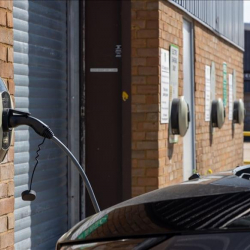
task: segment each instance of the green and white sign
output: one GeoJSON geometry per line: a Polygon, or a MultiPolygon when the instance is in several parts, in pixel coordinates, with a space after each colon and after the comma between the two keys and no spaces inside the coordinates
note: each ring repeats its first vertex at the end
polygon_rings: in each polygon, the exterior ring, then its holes
{"type": "MultiPolygon", "coordinates": [[[[170,105],[170,113],[171,111],[171,105],[172,99],[177,98],[178,98],[178,94],[179,82],[179,47],[173,44],[171,45],[170,46],[170,99],[169,97],[170,105]]],[[[169,142],[172,143],[177,143],[178,141],[178,135],[172,135],[171,128],[171,123],[169,123],[169,142]]]]}
{"type": "Polygon", "coordinates": [[[233,99],[236,100],[237,99],[236,95],[237,87],[236,75],[236,71],[234,68],[233,73],[233,99]]]}
{"type": "Polygon", "coordinates": [[[225,108],[227,105],[227,65],[224,61],[223,66],[223,102],[225,108]]]}

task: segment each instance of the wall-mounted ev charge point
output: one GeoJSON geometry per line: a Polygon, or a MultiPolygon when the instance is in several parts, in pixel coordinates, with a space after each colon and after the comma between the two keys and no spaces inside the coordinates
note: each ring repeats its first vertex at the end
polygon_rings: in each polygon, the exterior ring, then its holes
{"type": "MultiPolygon", "coordinates": [[[[6,155],[11,144],[12,134],[12,128],[8,129],[7,131],[3,131],[3,123],[5,120],[3,116],[1,115],[0,116],[0,161],[1,163],[4,159],[6,155]]],[[[13,106],[11,98],[6,85],[4,81],[0,78],[0,114],[3,114],[3,110],[7,109],[11,109],[13,106]]]]}
{"type": "Polygon", "coordinates": [[[216,100],[215,99],[212,103],[211,118],[212,123],[212,127],[216,127],[221,128],[223,125],[225,121],[225,109],[223,103],[223,102],[220,98],[216,100]]]}
{"type": "Polygon", "coordinates": [[[245,112],[244,103],[242,100],[243,99],[239,99],[239,100],[234,101],[233,112],[233,122],[235,123],[242,124],[244,120],[245,116],[245,112]]]}
{"type": "Polygon", "coordinates": [[[172,134],[175,135],[185,136],[186,133],[189,127],[190,117],[189,106],[185,100],[183,96],[179,98],[175,98],[172,100],[171,113],[171,117],[170,121],[171,121],[172,134]]]}

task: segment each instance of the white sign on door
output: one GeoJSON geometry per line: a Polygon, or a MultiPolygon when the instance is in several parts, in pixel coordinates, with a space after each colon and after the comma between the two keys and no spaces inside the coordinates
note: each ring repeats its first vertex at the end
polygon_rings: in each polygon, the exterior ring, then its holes
{"type": "MultiPolygon", "coordinates": [[[[172,101],[174,98],[178,98],[178,86],[179,68],[179,47],[173,44],[171,45],[170,46],[170,103],[172,103],[172,101]]],[[[178,141],[178,135],[172,135],[171,128],[171,126],[169,126],[169,131],[170,129],[169,136],[169,142],[172,143],[177,143],[178,141]]],[[[170,108],[171,110],[171,105],[170,108]]]]}
{"type": "Polygon", "coordinates": [[[175,45],[171,45],[170,48],[170,84],[172,87],[172,98],[178,98],[178,76],[179,54],[179,48],[175,45]]]}
{"type": "Polygon", "coordinates": [[[165,50],[166,49],[161,49],[161,123],[168,123],[169,119],[169,51],[165,50]]]}
{"type": "Polygon", "coordinates": [[[211,84],[210,77],[211,77],[210,72],[210,66],[207,66],[206,64],[205,69],[205,121],[210,121],[210,111],[211,103],[210,98],[211,100],[210,94],[211,96],[210,87],[210,82],[211,84]]]}

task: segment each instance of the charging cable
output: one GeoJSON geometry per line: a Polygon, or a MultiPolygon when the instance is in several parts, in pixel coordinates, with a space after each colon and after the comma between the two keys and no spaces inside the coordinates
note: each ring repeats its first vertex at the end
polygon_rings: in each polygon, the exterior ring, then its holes
{"type": "Polygon", "coordinates": [[[93,205],[96,212],[100,212],[100,209],[95,196],[91,185],[83,169],[75,157],[71,152],[57,137],[53,136],[51,139],[55,144],[59,146],[62,150],[63,151],[68,155],[73,163],[74,163],[78,170],[84,182],[89,194],[93,205]]]}
{"type": "MultiPolygon", "coordinates": [[[[85,172],[77,160],[68,148],[56,137],[54,135],[52,131],[48,126],[38,119],[29,115],[31,114],[17,110],[11,109],[3,109],[3,116],[2,125],[5,132],[9,131],[13,128],[17,127],[21,125],[26,125],[32,127],[36,133],[45,138],[50,139],[69,157],[76,167],[85,184],[96,213],[101,212],[93,190],[85,172]]],[[[24,197],[24,200],[30,200],[30,201],[34,200],[36,195],[35,191],[30,189],[23,192],[22,196],[24,197]]]]}

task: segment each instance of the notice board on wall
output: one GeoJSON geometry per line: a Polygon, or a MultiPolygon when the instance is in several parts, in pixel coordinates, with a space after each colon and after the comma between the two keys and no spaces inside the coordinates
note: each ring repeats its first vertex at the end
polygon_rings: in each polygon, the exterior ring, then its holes
{"type": "Polygon", "coordinates": [[[211,78],[210,66],[207,66],[206,64],[205,69],[205,121],[210,121],[210,115],[211,99],[211,95],[210,90],[211,92],[210,88],[211,80],[210,76],[211,78]]]}

